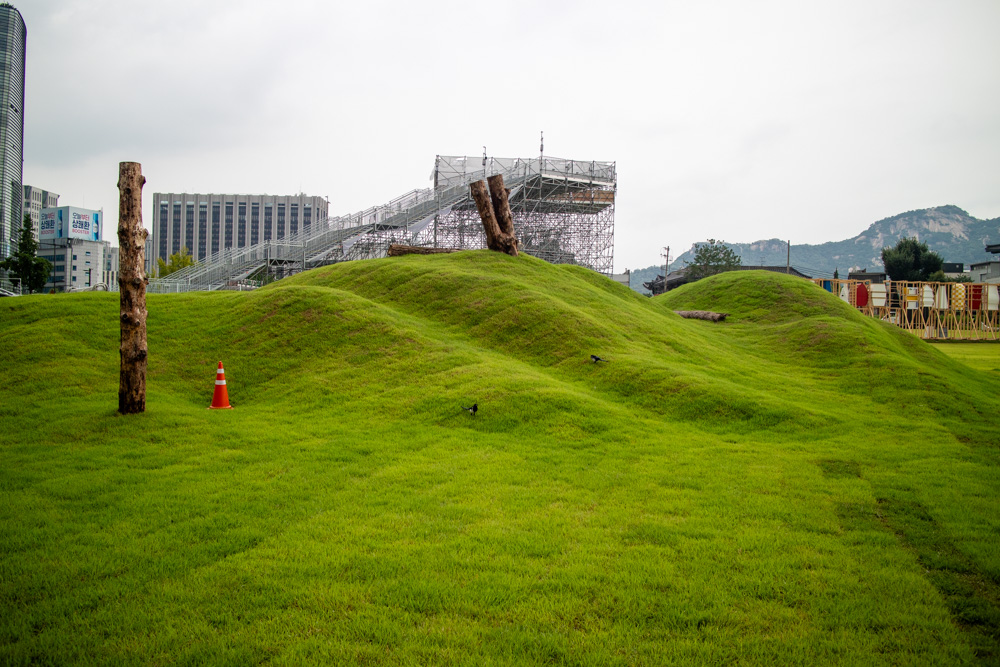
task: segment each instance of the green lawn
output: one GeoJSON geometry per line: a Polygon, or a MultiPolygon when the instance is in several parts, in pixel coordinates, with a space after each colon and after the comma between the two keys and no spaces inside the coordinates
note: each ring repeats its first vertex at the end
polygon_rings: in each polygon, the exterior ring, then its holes
{"type": "Polygon", "coordinates": [[[991,342],[977,343],[933,343],[934,347],[951,357],[977,370],[1000,373],[1000,342],[991,342]]]}
{"type": "Polygon", "coordinates": [[[305,273],[254,292],[150,296],[147,413],[117,416],[117,295],[96,293],[0,299],[0,635],[0,663],[429,664],[995,664],[1000,658],[1000,452],[998,446],[1000,376],[961,364],[913,336],[861,315],[808,281],[762,272],[729,272],[650,300],[583,268],[482,251],[345,263],[305,273]],[[224,361],[232,411],[209,411],[217,363],[224,361]],[[732,313],[724,324],[680,319],[671,310],[703,307],[732,313]],[[481,408],[474,418],[460,408],[474,402],[481,408]]]}

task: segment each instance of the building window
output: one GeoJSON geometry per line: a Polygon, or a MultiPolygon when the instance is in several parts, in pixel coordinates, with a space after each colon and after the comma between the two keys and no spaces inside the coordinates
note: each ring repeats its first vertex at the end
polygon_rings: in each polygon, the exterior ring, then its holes
{"type": "Polygon", "coordinates": [[[157,250],[160,258],[166,260],[167,256],[167,228],[169,220],[168,215],[168,203],[161,202],[159,215],[159,219],[157,243],[157,250]]]}
{"type": "Polygon", "coordinates": [[[224,249],[233,247],[233,204],[227,201],[225,209],[225,224],[223,244],[224,249]]]}
{"type": "Polygon", "coordinates": [[[272,239],[272,224],[273,226],[272,214],[273,208],[269,205],[265,205],[264,214],[264,240],[268,241],[272,239]]]}
{"type": "Polygon", "coordinates": [[[173,207],[172,222],[172,233],[171,254],[175,254],[180,252],[181,231],[181,207],[179,203],[175,203],[173,207]]]}
{"type": "Polygon", "coordinates": [[[198,226],[198,250],[197,252],[199,261],[205,258],[207,251],[207,204],[199,203],[198,226]]]}
{"type": "Polygon", "coordinates": [[[244,247],[246,244],[246,203],[238,203],[238,247],[244,247]]]}
{"type": "Polygon", "coordinates": [[[290,230],[289,229],[290,234],[296,234],[298,231],[298,204],[290,204],[290,218],[289,222],[290,230]]]}
{"type": "Polygon", "coordinates": [[[221,205],[217,202],[212,202],[212,253],[214,254],[219,252],[220,242],[220,211],[221,205]]]}
{"type": "Polygon", "coordinates": [[[193,203],[188,203],[186,206],[185,233],[185,246],[188,250],[189,253],[193,254],[194,250],[194,207],[193,203]]]}
{"type": "Polygon", "coordinates": [[[250,242],[252,246],[259,242],[260,230],[260,218],[259,203],[251,203],[251,235],[250,242]]]}
{"type": "Polygon", "coordinates": [[[303,226],[304,230],[308,230],[311,225],[311,218],[312,210],[309,205],[305,205],[303,212],[303,226]]]}
{"type": "Polygon", "coordinates": [[[277,207],[277,238],[284,238],[285,234],[285,205],[280,203],[277,207]]]}

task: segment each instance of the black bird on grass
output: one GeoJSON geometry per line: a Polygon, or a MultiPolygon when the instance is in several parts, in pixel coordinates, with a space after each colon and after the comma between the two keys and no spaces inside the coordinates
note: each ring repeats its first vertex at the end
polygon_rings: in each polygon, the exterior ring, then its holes
{"type": "Polygon", "coordinates": [[[475,403],[471,407],[467,407],[463,406],[463,409],[469,411],[472,416],[475,416],[478,410],[478,405],[479,404],[475,403]]]}
{"type": "Polygon", "coordinates": [[[593,355],[590,355],[594,363],[602,362],[607,363],[609,363],[608,360],[603,359],[596,355],[591,354],[593,355]]]}

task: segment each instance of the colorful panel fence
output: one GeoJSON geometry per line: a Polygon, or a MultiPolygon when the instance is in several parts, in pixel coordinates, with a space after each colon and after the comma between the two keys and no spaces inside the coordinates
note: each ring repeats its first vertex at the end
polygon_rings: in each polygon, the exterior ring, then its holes
{"type": "Polygon", "coordinates": [[[934,283],[896,281],[873,285],[868,281],[819,279],[814,281],[822,288],[834,294],[863,313],[908,330],[924,339],[1000,340],[1000,290],[996,284],[934,283]]]}

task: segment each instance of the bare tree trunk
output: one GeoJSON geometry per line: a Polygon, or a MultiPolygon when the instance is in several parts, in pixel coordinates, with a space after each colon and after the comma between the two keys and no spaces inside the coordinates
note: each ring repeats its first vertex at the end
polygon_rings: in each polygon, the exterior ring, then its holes
{"type": "Polygon", "coordinates": [[[471,194],[475,202],[482,221],[487,239],[487,247],[491,250],[503,252],[500,242],[501,232],[493,208],[490,196],[485,182],[481,180],[471,183],[470,188],[471,194]]]}
{"type": "Polygon", "coordinates": [[[518,256],[516,239],[514,233],[513,220],[508,198],[509,192],[504,186],[503,177],[499,173],[487,178],[491,197],[491,201],[501,233],[504,237],[505,252],[513,256],[518,256]]]}
{"type": "Polygon", "coordinates": [[[142,224],[141,203],[141,193],[145,180],[141,173],[141,164],[133,162],[121,162],[118,185],[120,195],[118,236],[120,249],[120,264],[118,278],[120,294],[120,363],[119,412],[125,414],[145,412],[145,404],[147,360],[148,353],[146,331],[147,310],[146,301],[145,246],[147,232],[142,224]]]}
{"type": "Polygon", "coordinates": [[[483,223],[489,249],[514,256],[518,256],[516,240],[513,235],[513,224],[506,192],[503,186],[502,176],[497,175],[490,178],[492,194],[487,189],[486,183],[481,180],[470,184],[470,190],[483,223]],[[509,227],[510,233],[504,232],[498,219],[505,212],[506,218],[505,225],[509,227]],[[495,209],[494,202],[499,202],[499,207],[495,209]]]}

